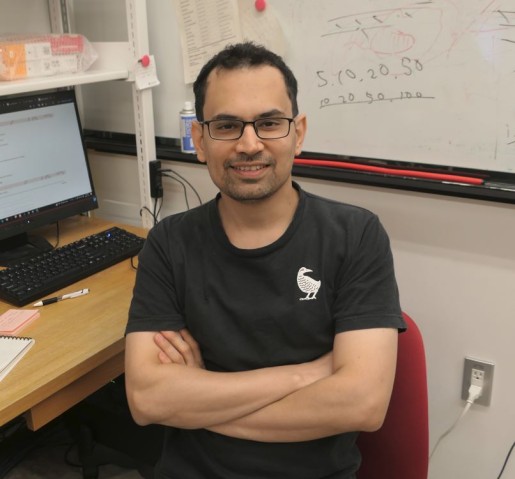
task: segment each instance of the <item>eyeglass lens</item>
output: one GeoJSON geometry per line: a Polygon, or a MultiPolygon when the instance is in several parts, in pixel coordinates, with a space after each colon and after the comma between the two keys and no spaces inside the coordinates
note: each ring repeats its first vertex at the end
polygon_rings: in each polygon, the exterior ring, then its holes
{"type": "Polygon", "coordinates": [[[243,134],[244,128],[246,124],[252,124],[258,137],[262,139],[275,139],[284,137],[289,134],[290,124],[291,120],[287,118],[264,118],[249,122],[245,122],[241,120],[226,119],[218,120],[213,120],[206,122],[208,126],[210,135],[213,139],[226,140],[231,140],[240,138],[243,134]]]}

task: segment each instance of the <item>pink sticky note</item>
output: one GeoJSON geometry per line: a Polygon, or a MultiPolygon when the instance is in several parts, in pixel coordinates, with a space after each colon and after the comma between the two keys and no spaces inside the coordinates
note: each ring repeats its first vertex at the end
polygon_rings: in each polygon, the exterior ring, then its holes
{"type": "Polygon", "coordinates": [[[0,335],[15,335],[30,324],[40,316],[39,310],[10,309],[0,316],[0,335]]]}

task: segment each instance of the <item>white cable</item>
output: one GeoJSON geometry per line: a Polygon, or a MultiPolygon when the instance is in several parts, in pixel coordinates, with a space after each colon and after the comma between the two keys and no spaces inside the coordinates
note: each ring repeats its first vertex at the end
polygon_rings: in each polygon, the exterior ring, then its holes
{"type": "Polygon", "coordinates": [[[430,461],[442,439],[446,437],[457,425],[469,410],[473,403],[481,396],[482,392],[482,387],[477,385],[471,385],[468,391],[468,397],[466,401],[466,404],[462,412],[449,429],[442,434],[437,441],[429,457],[430,461]]]}

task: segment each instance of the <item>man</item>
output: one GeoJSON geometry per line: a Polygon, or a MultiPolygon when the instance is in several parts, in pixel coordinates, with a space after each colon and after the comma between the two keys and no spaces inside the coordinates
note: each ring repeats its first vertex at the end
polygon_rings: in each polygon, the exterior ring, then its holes
{"type": "Polygon", "coordinates": [[[168,426],[162,456],[156,471],[157,478],[239,478],[353,478],[361,459],[354,444],[358,431],[375,431],[382,423],[388,405],[395,372],[398,330],[404,328],[388,239],[376,216],[365,210],[311,195],[292,182],[293,158],[300,153],[306,130],[306,116],[298,113],[296,79],[280,57],[250,42],[227,47],[204,66],[194,85],[197,118],[192,133],[199,161],[206,163],[213,182],[221,190],[216,199],[193,210],[168,217],[153,228],[140,255],[137,278],[127,326],[126,363],[127,394],[134,419],[141,425],[155,423],[168,426]]]}

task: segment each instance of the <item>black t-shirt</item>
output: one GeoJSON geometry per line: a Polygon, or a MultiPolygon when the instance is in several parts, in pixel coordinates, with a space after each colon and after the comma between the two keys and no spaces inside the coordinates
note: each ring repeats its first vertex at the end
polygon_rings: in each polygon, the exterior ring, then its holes
{"type": "MultiPolygon", "coordinates": [[[[292,222],[281,238],[266,247],[250,250],[238,249],[230,243],[224,232],[215,200],[192,210],[165,218],[151,230],[140,256],[136,283],[126,332],[188,329],[200,344],[206,368],[215,371],[238,371],[310,361],[331,350],[336,332],[379,327],[404,328],[388,237],[376,216],[366,210],[319,197],[302,191],[297,184],[300,200],[292,222]]],[[[348,433],[312,441],[292,443],[263,443],[232,438],[204,430],[182,430],[167,427],[167,437],[157,477],[185,479],[216,478],[279,478],[283,479],[352,478],[361,458],[355,444],[356,433],[348,433]]]]}

